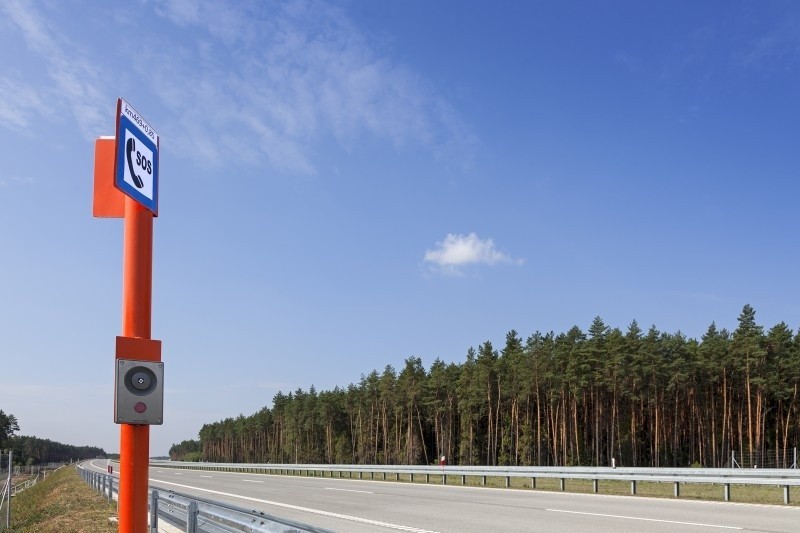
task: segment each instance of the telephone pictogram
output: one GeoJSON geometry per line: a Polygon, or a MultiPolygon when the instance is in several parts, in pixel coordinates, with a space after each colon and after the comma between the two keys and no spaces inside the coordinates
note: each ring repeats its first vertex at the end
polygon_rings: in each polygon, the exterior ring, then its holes
{"type": "Polygon", "coordinates": [[[128,139],[126,146],[126,155],[128,167],[131,177],[134,181],[135,185],[139,188],[143,188],[144,184],[143,180],[138,175],[135,171],[132,159],[132,153],[136,150],[135,141],[133,137],[128,139]]]}

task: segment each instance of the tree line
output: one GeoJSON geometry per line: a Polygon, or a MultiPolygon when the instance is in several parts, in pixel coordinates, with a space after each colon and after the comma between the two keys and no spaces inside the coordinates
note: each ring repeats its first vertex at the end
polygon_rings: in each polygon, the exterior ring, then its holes
{"type": "Polygon", "coordinates": [[[74,461],[101,457],[106,458],[106,452],[101,448],[86,446],[74,446],[32,436],[20,436],[14,434],[20,429],[15,415],[7,414],[0,410],[0,450],[13,452],[13,460],[15,465],[33,465],[74,461]]]}
{"type": "Polygon", "coordinates": [[[634,320],[625,331],[608,326],[597,316],[586,333],[576,326],[562,334],[536,332],[523,340],[513,329],[506,335],[505,344],[499,351],[489,341],[468,350],[462,364],[446,363],[438,359],[426,370],[418,357],[408,357],[399,372],[391,366],[362,376],[358,383],[319,392],[313,387],[275,395],[272,405],[253,414],[205,424],[194,447],[174,445],[169,455],[180,460],[184,448],[206,461],[294,463],[430,464],[443,454],[451,465],[610,465],[613,458],[618,466],[729,466],[732,450],[740,457],[769,451],[778,464],[789,464],[800,433],[798,389],[800,382],[800,337],[783,322],[766,331],[756,323],[754,308],[745,304],[733,333],[711,324],[699,342],[677,333],[662,333],[653,326],[644,332],[634,320]]]}
{"type": "Polygon", "coordinates": [[[14,464],[25,465],[34,465],[75,461],[97,458],[106,458],[107,454],[102,448],[91,446],[75,446],[32,436],[15,436],[10,439],[10,448],[13,452],[14,464]]]}

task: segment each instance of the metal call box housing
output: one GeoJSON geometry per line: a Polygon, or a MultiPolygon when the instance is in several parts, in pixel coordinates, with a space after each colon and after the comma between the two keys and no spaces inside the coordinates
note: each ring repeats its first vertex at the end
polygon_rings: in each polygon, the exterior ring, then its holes
{"type": "Polygon", "coordinates": [[[143,361],[124,359],[116,359],[114,418],[115,423],[120,424],[147,425],[161,425],[163,421],[163,373],[164,367],[162,362],[143,361]]]}

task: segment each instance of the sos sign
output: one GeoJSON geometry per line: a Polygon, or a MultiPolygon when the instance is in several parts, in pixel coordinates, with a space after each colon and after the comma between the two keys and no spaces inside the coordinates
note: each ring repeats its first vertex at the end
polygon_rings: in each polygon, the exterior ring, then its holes
{"type": "Polygon", "coordinates": [[[159,137],[144,119],[126,102],[122,98],[118,99],[115,160],[115,187],[145,207],[157,216],[158,210],[158,157],[159,137]]]}

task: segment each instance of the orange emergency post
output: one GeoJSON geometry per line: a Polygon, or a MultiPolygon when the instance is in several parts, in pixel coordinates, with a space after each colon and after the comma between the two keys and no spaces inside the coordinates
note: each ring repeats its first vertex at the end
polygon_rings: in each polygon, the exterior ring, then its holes
{"type": "Polygon", "coordinates": [[[99,137],[95,142],[94,178],[93,201],[93,216],[103,218],[124,218],[125,195],[114,187],[114,162],[116,141],[115,137],[99,137]]]}
{"type": "MultiPolygon", "coordinates": [[[[152,267],[153,224],[154,213],[115,187],[115,181],[117,145],[115,137],[102,137],[96,140],[95,149],[93,216],[98,217],[124,218],[123,255],[122,334],[116,338],[116,359],[134,359],[142,361],[161,361],[161,342],[151,339],[152,267]]],[[[119,532],[124,533],[140,533],[148,530],[147,517],[147,496],[149,457],[149,425],[120,424],[120,447],[119,532]]]]}

